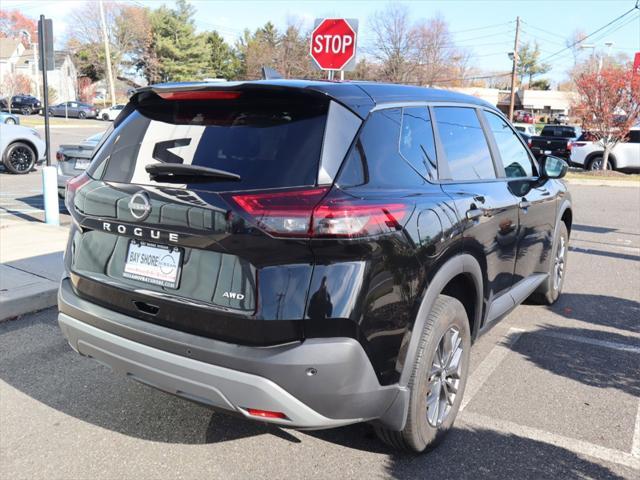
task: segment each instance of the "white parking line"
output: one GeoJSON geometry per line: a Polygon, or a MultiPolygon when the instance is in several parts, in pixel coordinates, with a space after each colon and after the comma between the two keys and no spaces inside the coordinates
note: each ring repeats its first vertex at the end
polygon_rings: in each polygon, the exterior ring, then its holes
{"type": "Polygon", "coordinates": [[[632,440],[632,448],[631,452],[634,457],[640,459],[640,400],[638,403],[638,410],[636,416],[634,432],[632,440]]]}
{"type": "Polygon", "coordinates": [[[501,362],[507,354],[511,352],[510,348],[519,338],[523,330],[515,329],[511,328],[502,343],[495,346],[473,372],[470,376],[467,383],[463,399],[459,411],[463,411],[468,404],[501,362]]]}
{"type": "Polygon", "coordinates": [[[489,428],[497,431],[509,433],[522,437],[556,446],[576,453],[612,463],[618,464],[635,469],[640,469],[640,459],[635,455],[580,440],[559,435],[542,430],[522,425],[509,421],[496,419],[483,415],[471,412],[466,412],[460,417],[464,422],[469,423],[482,428],[489,428]]]}
{"type": "Polygon", "coordinates": [[[640,354],[640,346],[637,346],[597,339],[560,333],[549,332],[541,330],[527,330],[515,328],[511,328],[510,331],[523,333],[524,332],[555,338],[593,345],[595,346],[633,353],[640,354]]]}

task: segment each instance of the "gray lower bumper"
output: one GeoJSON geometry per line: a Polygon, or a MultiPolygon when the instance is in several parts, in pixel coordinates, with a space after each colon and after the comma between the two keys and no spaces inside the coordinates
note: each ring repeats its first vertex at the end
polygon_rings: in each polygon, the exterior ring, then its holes
{"type": "Polygon", "coordinates": [[[208,364],[153,348],[113,335],[81,322],[61,313],[58,319],[60,327],[74,349],[82,354],[93,358],[120,373],[164,391],[216,407],[241,413],[248,418],[257,419],[248,414],[247,409],[251,408],[284,413],[288,419],[259,418],[260,420],[300,428],[326,428],[359,422],[363,418],[345,419],[330,419],[314,411],[270,380],[254,375],[208,364]]]}
{"type": "Polygon", "coordinates": [[[83,300],[75,294],[68,279],[63,279],[59,293],[59,324],[72,348],[109,366],[116,371],[162,390],[199,402],[239,413],[246,417],[302,429],[330,428],[374,419],[391,428],[401,428],[406,414],[407,392],[396,385],[380,386],[368,358],[357,341],[347,338],[310,339],[300,343],[264,348],[235,345],[180,332],[127,316],[83,300]],[[248,408],[285,413],[286,419],[257,418],[249,415],[248,408]],[[307,375],[308,368],[316,369],[316,375],[307,375]]]}

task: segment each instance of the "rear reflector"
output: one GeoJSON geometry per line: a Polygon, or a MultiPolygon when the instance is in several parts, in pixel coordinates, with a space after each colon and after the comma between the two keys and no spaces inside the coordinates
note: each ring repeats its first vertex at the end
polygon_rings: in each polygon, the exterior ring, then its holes
{"type": "Polygon", "coordinates": [[[334,191],[328,194],[328,188],[314,188],[302,190],[241,195],[232,195],[232,200],[256,221],[259,226],[274,236],[283,237],[312,238],[355,238],[391,232],[402,228],[401,222],[407,215],[408,205],[395,202],[391,203],[366,201],[348,196],[338,191],[334,191]]]}
{"type": "Polygon", "coordinates": [[[581,147],[587,145],[587,143],[583,142],[573,142],[572,145],[574,147],[581,147]]]}
{"type": "Polygon", "coordinates": [[[233,91],[222,91],[200,90],[194,91],[185,91],[163,92],[157,92],[160,97],[166,100],[231,100],[239,98],[241,96],[241,92],[233,91]]]}
{"type": "Polygon", "coordinates": [[[264,418],[279,419],[288,419],[284,413],[280,412],[269,411],[250,408],[246,410],[249,415],[256,417],[264,418]]]}

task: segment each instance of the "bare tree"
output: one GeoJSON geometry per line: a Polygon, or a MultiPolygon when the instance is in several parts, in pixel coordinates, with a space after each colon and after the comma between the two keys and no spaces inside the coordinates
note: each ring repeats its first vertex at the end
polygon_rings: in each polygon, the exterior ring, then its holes
{"type": "Polygon", "coordinates": [[[31,91],[31,80],[25,75],[17,73],[10,73],[4,76],[2,84],[0,84],[0,93],[6,97],[9,113],[11,113],[11,102],[14,95],[21,93],[26,93],[31,91]]]}
{"type": "Polygon", "coordinates": [[[383,79],[394,82],[407,82],[416,68],[415,32],[409,20],[409,12],[406,6],[399,4],[390,4],[382,11],[376,12],[369,22],[374,35],[371,52],[373,57],[381,63],[383,79]]]}
{"type": "Polygon", "coordinates": [[[574,68],[580,60],[581,54],[583,53],[582,44],[587,35],[583,30],[579,29],[575,29],[569,38],[566,39],[565,43],[566,47],[570,49],[572,53],[573,58],[573,62],[574,68]]]}

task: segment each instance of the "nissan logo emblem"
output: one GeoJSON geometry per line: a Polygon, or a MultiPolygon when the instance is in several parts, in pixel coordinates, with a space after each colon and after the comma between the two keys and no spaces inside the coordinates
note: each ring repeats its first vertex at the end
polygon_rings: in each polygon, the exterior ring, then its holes
{"type": "Polygon", "coordinates": [[[146,219],[149,215],[151,211],[151,204],[147,193],[141,190],[132,196],[128,203],[129,208],[132,215],[135,219],[140,221],[146,219]]]}

